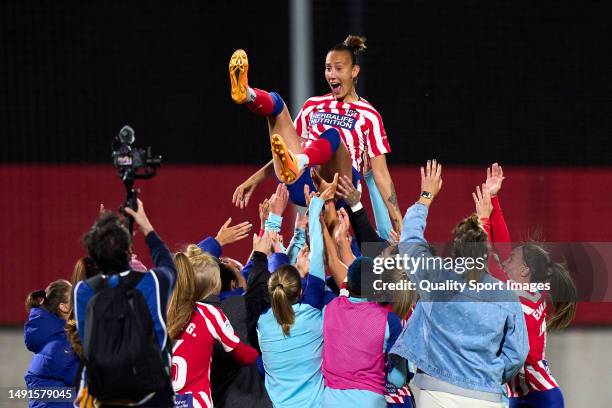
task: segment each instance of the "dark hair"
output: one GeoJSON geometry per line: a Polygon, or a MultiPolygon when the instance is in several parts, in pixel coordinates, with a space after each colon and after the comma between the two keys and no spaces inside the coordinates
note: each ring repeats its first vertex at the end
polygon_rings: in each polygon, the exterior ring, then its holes
{"type": "Polygon", "coordinates": [[[219,265],[221,281],[221,291],[226,291],[231,290],[231,285],[232,281],[236,281],[236,276],[233,269],[225,263],[219,259],[219,265]]]}
{"type": "Polygon", "coordinates": [[[533,242],[529,242],[522,245],[522,250],[524,263],[530,269],[530,281],[536,283],[550,283],[550,289],[549,293],[554,305],[554,311],[551,315],[547,316],[547,329],[552,330],[566,328],[571,322],[575,316],[576,308],[577,289],[565,264],[553,262],[545,249],[533,242]]]}
{"type": "Polygon", "coordinates": [[[32,308],[36,308],[41,306],[44,300],[46,295],[45,290],[38,290],[32,292],[27,296],[25,304],[26,312],[29,314],[32,308]]]}
{"type": "Polygon", "coordinates": [[[367,48],[365,44],[366,38],[361,36],[349,35],[344,41],[333,46],[328,52],[335,51],[346,51],[350,53],[352,65],[358,65],[358,56],[364,53],[367,48]]]}
{"type": "Polygon", "coordinates": [[[60,303],[69,303],[70,299],[70,294],[71,284],[65,280],[61,279],[53,282],[44,290],[39,290],[31,292],[26,299],[26,310],[29,314],[32,308],[40,307],[53,314],[61,318],[61,313],[59,309],[60,303]]]}
{"type": "Polygon", "coordinates": [[[118,215],[111,212],[104,212],[100,217],[86,234],[83,239],[84,244],[91,258],[101,271],[109,274],[121,272],[129,269],[131,238],[127,229],[122,223],[118,215]]]}
{"type": "MultiPolygon", "coordinates": [[[[451,254],[454,259],[460,257],[473,259],[482,258],[487,261],[490,253],[488,245],[488,235],[481,225],[478,217],[475,213],[460,221],[455,227],[453,232],[454,238],[452,246],[451,254]]],[[[465,271],[464,278],[468,281],[479,281],[487,270],[474,267],[465,271]]]]}
{"type": "Polygon", "coordinates": [[[374,269],[374,261],[373,257],[361,256],[354,259],[347,271],[347,277],[346,288],[351,296],[358,297],[368,297],[368,295],[372,295],[373,289],[373,283],[375,275],[373,271],[374,269]]]}

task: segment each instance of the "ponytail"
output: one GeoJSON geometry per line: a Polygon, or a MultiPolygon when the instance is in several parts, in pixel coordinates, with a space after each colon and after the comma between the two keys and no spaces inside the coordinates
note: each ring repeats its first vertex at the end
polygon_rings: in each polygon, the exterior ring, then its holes
{"type": "Polygon", "coordinates": [[[45,290],[38,290],[30,293],[27,297],[25,303],[26,311],[29,315],[31,309],[40,307],[44,301],[46,295],[45,290]]]}
{"type": "MultiPolygon", "coordinates": [[[[72,280],[72,286],[75,286],[79,282],[90,278],[100,273],[98,268],[92,258],[86,256],[78,259],[73,269],[72,280]]],[[[78,332],[76,321],[74,318],[74,299],[71,297],[75,294],[70,290],[70,296],[71,296],[69,317],[66,324],[65,329],[68,339],[74,351],[81,360],[83,359],[83,351],[78,332]]]]}
{"type": "Polygon", "coordinates": [[[184,327],[189,321],[196,302],[212,294],[217,294],[221,287],[221,281],[218,262],[215,258],[201,250],[197,245],[189,244],[185,251],[176,253],[174,259],[177,271],[177,280],[168,306],[168,332],[171,339],[176,340],[180,335],[184,327]]]}
{"type": "MultiPolygon", "coordinates": [[[[389,291],[391,297],[389,300],[391,304],[393,312],[400,317],[400,319],[405,320],[409,312],[416,303],[418,299],[418,291],[411,289],[406,289],[404,290],[395,290],[389,291]]],[[[381,276],[383,283],[387,283],[400,284],[404,281],[410,281],[409,276],[404,270],[394,268],[392,269],[386,269],[381,276]]]]}
{"type": "Polygon", "coordinates": [[[562,263],[553,263],[550,267],[550,293],[554,307],[554,314],[548,318],[547,324],[548,330],[559,330],[568,326],[574,318],[576,311],[576,306],[577,290],[575,285],[567,268],[562,263]]]}
{"type": "Polygon", "coordinates": [[[554,307],[553,313],[547,317],[547,326],[549,330],[555,330],[562,329],[568,326],[575,316],[576,308],[577,289],[568,270],[563,264],[552,262],[547,251],[540,246],[532,242],[527,242],[522,247],[524,264],[530,269],[530,281],[538,283],[542,282],[551,284],[549,293],[554,307]]]}
{"type": "Polygon", "coordinates": [[[279,284],[272,289],[272,305],[273,313],[277,321],[281,325],[284,336],[289,336],[291,327],[295,321],[295,315],[292,307],[288,299],[283,286],[279,284]]]}
{"type": "Polygon", "coordinates": [[[185,325],[189,320],[195,303],[194,296],[194,287],[193,283],[194,279],[194,272],[188,257],[183,252],[179,252],[174,255],[174,261],[177,271],[177,275],[176,284],[169,302],[167,319],[168,323],[168,335],[172,340],[176,340],[180,335],[185,325]]]}
{"type": "Polygon", "coordinates": [[[76,353],[80,360],[84,359],[83,347],[82,347],[79,336],[77,327],[76,320],[72,318],[72,319],[68,320],[66,324],[65,329],[69,343],[70,343],[73,350],[76,353]]]}
{"type": "Polygon", "coordinates": [[[301,288],[301,282],[299,273],[295,267],[291,265],[284,265],[276,270],[271,276],[268,282],[268,290],[270,294],[272,311],[276,320],[281,327],[285,336],[289,336],[291,327],[295,322],[295,313],[292,306],[299,299],[301,288]]]}
{"type": "Polygon", "coordinates": [[[352,35],[348,35],[346,39],[341,43],[335,45],[328,51],[348,51],[351,55],[351,59],[352,65],[358,65],[358,56],[364,53],[367,48],[365,44],[367,38],[360,36],[352,35]]]}
{"type": "MultiPolygon", "coordinates": [[[[100,273],[100,271],[95,263],[92,258],[86,256],[78,259],[73,269],[72,279],[71,282],[72,286],[75,286],[78,282],[86,280],[100,273]]],[[[73,308],[75,300],[71,299],[70,304],[70,315],[69,319],[72,320],[74,317],[74,312],[73,308]]],[[[71,296],[72,298],[72,291],[71,296]]]]}
{"type": "Polygon", "coordinates": [[[40,307],[53,314],[59,317],[63,317],[59,308],[60,303],[69,304],[70,300],[70,290],[72,286],[68,281],[61,279],[53,282],[44,290],[35,291],[30,293],[26,299],[26,309],[29,314],[32,308],[40,307]]]}

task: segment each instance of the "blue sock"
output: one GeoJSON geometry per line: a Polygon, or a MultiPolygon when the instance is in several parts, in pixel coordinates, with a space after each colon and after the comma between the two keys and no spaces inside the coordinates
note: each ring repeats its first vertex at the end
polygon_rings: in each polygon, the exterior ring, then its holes
{"type": "Polygon", "coordinates": [[[274,107],[272,112],[272,116],[277,116],[282,112],[285,105],[283,100],[281,96],[278,93],[274,92],[269,92],[269,93],[272,98],[274,102],[274,107]]]}
{"type": "Polygon", "coordinates": [[[340,134],[338,130],[334,128],[332,128],[325,130],[319,137],[328,140],[331,146],[332,155],[338,148],[340,143],[340,134]]]}

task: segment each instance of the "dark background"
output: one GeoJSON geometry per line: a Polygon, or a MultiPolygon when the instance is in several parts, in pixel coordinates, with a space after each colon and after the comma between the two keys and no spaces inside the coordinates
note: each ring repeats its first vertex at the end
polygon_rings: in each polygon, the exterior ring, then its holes
{"type": "MultiPolygon", "coordinates": [[[[137,146],[152,145],[155,153],[164,155],[164,164],[155,179],[137,183],[150,220],[173,251],[213,234],[231,216],[232,224],[249,220],[259,230],[257,204],[274,192],[273,179],[259,186],[246,210],[231,206],[232,192],[270,156],[265,121],[231,102],[226,64],[236,47],[249,51],[251,85],[279,92],[290,102],[288,3],[281,1],[100,1],[96,3],[57,1],[0,1],[0,273],[0,324],[23,324],[25,295],[59,278],[69,278],[75,261],[85,254],[80,239],[96,217],[100,203],[114,210],[124,201],[124,191],[110,164],[111,139],[125,123],[136,128],[137,146]]],[[[419,191],[419,164],[435,156],[444,163],[444,188],[428,218],[427,237],[431,242],[445,242],[457,221],[473,211],[472,191],[484,181],[485,166],[497,160],[504,165],[503,209],[513,239],[522,240],[539,230],[539,237],[550,242],[611,242],[612,168],[609,161],[612,97],[611,31],[612,4],[571,2],[377,1],[313,1],[313,66],[315,95],[328,92],[323,73],[325,52],[351,32],[369,37],[357,91],[382,113],[393,151],[388,157],[402,212],[415,201],[419,191]]],[[[575,324],[612,325],[612,303],[580,303],[575,324]]],[[[248,238],[224,248],[224,254],[245,262],[253,243],[248,238]]],[[[147,265],[152,265],[141,236],[134,238],[134,250],[147,265]]],[[[294,215],[289,213],[283,226],[285,242],[290,241],[294,215]]],[[[586,282],[582,267],[572,271],[577,282],[586,282]]],[[[599,288],[608,288],[608,281],[598,283],[599,288]]]]}
{"type": "MultiPolygon", "coordinates": [[[[288,3],[283,1],[237,1],[228,2],[186,1],[171,3],[158,1],[136,2],[117,1],[93,3],[71,1],[33,2],[12,1],[0,3],[0,134],[3,141],[0,162],[45,163],[109,163],[110,141],[123,124],[135,127],[138,146],[152,145],[167,163],[262,163],[269,157],[265,123],[230,101],[227,62],[234,48],[244,48],[249,52],[251,84],[279,92],[290,102],[288,3]]],[[[392,163],[418,163],[433,156],[448,164],[483,164],[496,160],[508,165],[607,165],[612,103],[610,51],[612,7],[609,2],[523,2],[419,1],[313,1],[315,94],[328,92],[322,75],[325,51],[351,32],[368,36],[368,50],[363,60],[358,92],[381,111],[393,151],[389,158],[392,163]]]]}

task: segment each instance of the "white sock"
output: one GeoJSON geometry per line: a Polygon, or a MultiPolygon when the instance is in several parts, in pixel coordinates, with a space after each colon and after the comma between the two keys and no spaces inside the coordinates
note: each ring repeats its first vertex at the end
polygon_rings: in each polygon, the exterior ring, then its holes
{"type": "Polygon", "coordinates": [[[300,170],[309,166],[309,159],[307,155],[305,154],[297,154],[298,168],[300,170]]]}
{"type": "Polygon", "coordinates": [[[246,103],[250,103],[254,101],[256,97],[256,94],[254,90],[250,87],[248,87],[247,90],[247,96],[246,103]]]}

